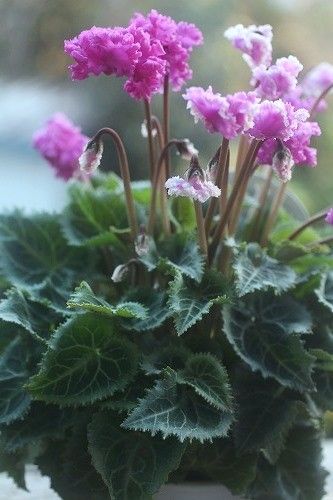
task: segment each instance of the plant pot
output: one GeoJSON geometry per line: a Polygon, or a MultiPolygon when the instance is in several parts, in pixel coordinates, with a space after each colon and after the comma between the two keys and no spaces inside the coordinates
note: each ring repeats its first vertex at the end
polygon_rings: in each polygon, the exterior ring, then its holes
{"type": "Polygon", "coordinates": [[[222,485],[214,484],[185,484],[173,485],[172,484],[163,486],[160,491],[154,498],[154,500],[237,500],[238,497],[232,495],[227,488],[222,485]]]}

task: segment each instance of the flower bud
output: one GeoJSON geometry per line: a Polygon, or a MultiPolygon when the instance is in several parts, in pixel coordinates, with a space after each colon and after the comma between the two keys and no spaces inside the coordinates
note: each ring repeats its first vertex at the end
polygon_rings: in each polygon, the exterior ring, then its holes
{"type": "Polygon", "coordinates": [[[137,237],[134,243],[135,249],[136,254],[140,257],[144,256],[145,255],[149,252],[150,244],[150,239],[148,235],[146,233],[145,228],[143,225],[140,229],[140,233],[137,237]]]}
{"type": "Polygon", "coordinates": [[[122,264],[124,265],[119,265],[115,268],[111,277],[111,280],[116,283],[123,281],[126,276],[128,273],[129,269],[127,264],[122,264]]]}
{"type": "Polygon", "coordinates": [[[192,156],[194,155],[198,155],[198,151],[194,146],[192,142],[188,139],[186,138],[176,143],[177,153],[178,154],[185,160],[191,160],[192,156]]]}
{"type": "Polygon", "coordinates": [[[191,158],[190,165],[184,176],[184,177],[175,176],[170,178],[166,181],[165,186],[167,188],[169,196],[185,196],[204,204],[210,197],[219,197],[221,194],[221,190],[209,180],[206,172],[204,172],[199,163],[197,155],[193,155],[191,158]]]}
{"type": "Polygon", "coordinates": [[[281,142],[278,149],[273,157],[272,164],[273,169],[281,181],[284,183],[291,180],[292,174],[292,168],[294,164],[294,161],[290,150],[281,142]]]}
{"type": "MultiPolygon", "coordinates": [[[[141,125],[141,134],[143,138],[148,138],[148,135],[147,122],[148,121],[144,120],[141,125]]],[[[152,137],[156,137],[157,135],[157,130],[154,126],[154,128],[152,128],[152,137]]]]}
{"type": "Polygon", "coordinates": [[[191,158],[189,169],[187,171],[187,180],[191,181],[190,180],[194,177],[199,177],[202,181],[205,180],[205,176],[204,172],[201,167],[198,160],[198,156],[194,154],[191,158]]]}
{"type": "Polygon", "coordinates": [[[87,174],[92,174],[98,167],[100,163],[102,157],[103,151],[103,144],[102,140],[90,140],[87,144],[84,150],[79,159],[80,170],[87,174]]]}

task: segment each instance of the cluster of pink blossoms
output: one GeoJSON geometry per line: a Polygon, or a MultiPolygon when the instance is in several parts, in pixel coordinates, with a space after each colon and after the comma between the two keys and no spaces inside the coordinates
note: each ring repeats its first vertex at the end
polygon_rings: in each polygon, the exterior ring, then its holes
{"type": "Polygon", "coordinates": [[[298,74],[303,70],[303,65],[299,62],[297,58],[293,56],[289,56],[288,58],[284,57],[276,60],[275,64],[268,67],[261,65],[253,69],[252,75],[253,75],[251,83],[256,87],[255,90],[257,95],[263,98],[275,100],[282,97],[296,88],[298,74]]]}
{"type": "Polygon", "coordinates": [[[317,162],[316,149],[310,146],[311,137],[320,135],[320,128],[317,122],[308,120],[311,114],[324,108],[325,104],[321,101],[314,111],[312,108],[319,95],[333,84],[333,66],[327,63],[323,63],[311,70],[300,84],[297,79],[303,67],[296,57],[291,56],[278,59],[272,65],[272,29],[270,25],[245,27],[239,24],[228,29],[225,34],[235,48],[241,51],[252,72],[251,83],[255,89],[250,92],[238,92],[232,95],[222,96],[218,93],[214,93],[211,87],[206,90],[199,87],[190,87],[183,96],[196,122],[201,121],[210,133],[219,133],[228,140],[243,134],[263,142],[257,157],[257,163],[271,165],[281,180],[285,182],[291,179],[293,165],[304,164],[314,167],[317,162]]]}
{"type": "MultiPolygon", "coordinates": [[[[279,58],[272,64],[272,27],[268,25],[245,27],[239,24],[226,30],[225,36],[237,50],[241,51],[252,73],[250,82],[254,90],[247,92],[238,92],[224,96],[214,92],[212,88],[191,87],[186,90],[183,96],[196,122],[201,121],[210,133],[217,133],[229,140],[243,135],[262,142],[257,157],[257,164],[270,164],[282,182],[291,180],[293,165],[315,166],[317,162],[316,151],[310,144],[312,137],[320,135],[320,126],[312,118],[314,113],[325,109],[325,101],[317,99],[333,85],[333,65],[323,63],[312,69],[299,84],[298,77],[304,66],[293,56],[279,58]]],[[[189,60],[192,49],[203,42],[202,33],[194,24],[178,22],[153,10],[146,15],[136,13],[127,27],[94,27],[65,42],[65,52],[73,58],[74,62],[70,67],[73,81],[103,74],[127,78],[123,88],[128,94],[136,99],[150,100],[155,93],[162,92],[167,77],[174,90],[179,90],[192,75],[189,60]]],[[[58,176],[67,179],[77,174],[78,159],[88,139],[63,116],[57,114],[44,129],[35,135],[35,145],[56,170],[58,176]]],[[[213,196],[219,196],[220,192],[207,175],[194,172],[186,178],[174,177],[168,180],[166,186],[170,195],[188,196],[202,202],[213,196]]],[[[101,148],[89,147],[81,157],[82,170],[90,172],[99,163],[102,152],[101,148]]]]}
{"type": "Polygon", "coordinates": [[[272,27],[269,25],[264,25],[258,26],[252,25],[245,27],[241,24],[236,25],[236,26],[228,28],[225,32],[225,37],[231,42],[234,47],[242,52],[244,60],[248,63],[251,68],[263,65],[266,67],[270,65],[272,58],[272,27]]]}
{"type": "Polygon", "coordinates": [[[34,133],[33,140],[33,145],[50,164],[54,169],[57,177],[67,180],[73,177],[82,178],[82,173],[79,166],[79,159],[89,139],[88,137],[82,134],[80,128],[75,126],[63,113],[57,113],[48,120],[44,127],[34,133]]]}
{"type": "Polygon", "coordinates": [[[192,75],[189,65],[190,54],[194,47],[203,43],[202,32],[193,24],[174,21],[171,17],[160,14],[155,9],[146,16],[136,13],[127,27],[103,28],[94,27],[81,33],[71,40],[65,41],[65,52],[73,58],[75,62],[70,68],[73,80],[82,80],[91,75],[97,76],[101,74],[127,78],[124,87],[125,91],[132,97],[139,100],[144,99],[149,100],[155,94],[162,91],[165,76],[169,77],[174,90],[179,90],[192,75]]]}
{"type": "Polygon", "coordinates": [[[206,90],[199,87],[190,87],[183,96],[187,102],[187,106],[194,117],[195,122],[202,120],[207,130],[211,133],[217,132],[226,138],[231,139],[249,129],[253,124],[254,105],[259,101],[253,93],[239,92],[233,95],[228,95],[223,97],[218,93],[214,93],[211,86],[206,90]]]}

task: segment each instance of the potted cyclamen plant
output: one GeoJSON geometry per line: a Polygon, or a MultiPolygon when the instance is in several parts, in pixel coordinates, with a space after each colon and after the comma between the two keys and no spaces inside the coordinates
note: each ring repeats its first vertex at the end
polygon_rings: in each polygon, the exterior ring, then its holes
{"type": "Polygon", "coordinates": [[[309,141],[321,131],[314,117],[327,106],[324,99],[333,83],[333,66],[321,64],[297,82],[302,66],[293,55],[272,63],[272,29],[269,25],[229,28],[225,34],[251,68],[253,90],[224,96],[198,87],[188,87],[183,96],[192,115],[221,143],[205,169],[189,139],[169,138],[169,90],[179,90],[191,76],[189,60],[192,49],[203,42],[201,33],[194,25],[173,20],[152,10],[146,17],[137,13],[126,28],[92,28],[65,42],[65,50],[74,60],[71,70],[73,81],[103,74],[127,78],[124,89],[133,98],[144,101],[146,133],[149,147],[150,181],[131,182],[125,146],[115,129],[105,127],[89,139],[62,114],[55,115],[34,137],[34,144],[62,178],[69,181],[69,203],[61,214],[23,215],[20,211],[0,216],[1,267],[0,406],[1,441],[0,470],[7,472],[24,488],[24,465],[33,462],[51,479],[52,488],[65,500],[223,498],[223,488],[249,499],[314,500],[322,498],[326,473],[321,466],[322,413],[333,408],[333,303],[332,208],[305,220],[301,203],[292,200],[286,190],[297,165],[316,166],[316,152],[309,141]],[[97,172],[105,136],[110,136],[116,145],[121,175],[97,172]],[[171,176],[171,153],[173,149],[185,158],[183,176],[171,176]],[[164,107],[162,124],[151,112],[152,96],[162,91],[164,107]],[[239,139],[236,159],[230,154],[229,141],[239,139]]]}

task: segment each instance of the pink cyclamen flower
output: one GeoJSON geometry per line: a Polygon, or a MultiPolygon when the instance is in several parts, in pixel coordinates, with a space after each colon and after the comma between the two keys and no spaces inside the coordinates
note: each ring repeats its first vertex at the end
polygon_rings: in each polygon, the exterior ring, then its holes
{"type": "Polygon", "coordinates": [[[167,180],[164,187],[166,187],[170,196],[175,196],[188,197],[194,200],[196,200],[202,203],[206,202],[211,197],[219,197],[222,191],[208,179],[208,174],[201,169],[198,162],[197,156],[192,156],[190,166],[186,178],[178,176],[172,177],[167,180]]]}
{"type": "MultiPolygon", "coordinates": [[[[310,112],[315,102],[316,98],[312,96],[308,96],[304,95],[303,90],[301,84],[298,84],[294,89],[289,91],[283,96],[283,100],[290,103],[296,109],[302,108],[306,109],[310,112]]],[[[317,107],[317,111],[322,111],[327,107],[323,99],[317,107]]]]}
{"type": "Polygon", "coordinates": [[[294,134],[300,123],[305,121],[309,116],[308,111],[302,108],[300,109],[295,109],[290,103],[279,100],[273,102],[266,100],[257,105],[254,116],[254,124],[252,128],[248,130],[248,134],[252,137],[261,140],[273,138],[285,141],[289,139],[294,134]]]}
{"type": "Polygon", "coordinates": [[[133,35],[135,40],[140,46],[141,55],[129,79],[125,82],[124,89],[130,96],[138,100],[144,99],[148,100],[162,88],[164,77],[166,70],[166,61],[162,58],[165,53],[160,42],[156,40],[152,40],[149,34],[141,28],[136,28],[132,26],[129,29],[133,35]]]}
{"type": "Polygon", "coordinates": [[[281,97],[295,89],[297,84],[297,77],[299,73],[303,68],[303,65],[299,62],[297,58],[292,55],[287,58],[284,57],[277,60],[275,64],[267,68],[262,65],[253,69],[253,76],[251,83],[256,86],[255,90],[258,96],[263,98],[275,100],[281,97]]]}
{"type": "MultiPolygon", "coordinates": [[[[293,161],[297,165],[306,165],[312,167],[316,166],[317,162],[316,148],[310,147],[310,143],[312,136],[319,136],[321,132],[320,128],[317,122],[310,122],[306,121],[299,124],[292,137],[285,141],[284,144],[290,151],[293,161]]],[[[275,139],[268,139],[262,145],[258,153],[258,162],[261,164],[268,164],[272,166],[273,158],[278,148],[278,141],[275,139]]]]}
{"type": "Polygon", "coordinates": [[[232,44],[235,48],[243,52],[243,58],[251,68],[261,65],[268,66],[271,64],[272,56],[272,27],[269,25],[264,25],[258,26],[252,25],[245,27],[241,24],[229,28],[225,31],[224,35],[232,44]]]}
{"type": "Polygon", "coordinates": [[[333,225],[333,208],[330,208],[326,215],[326,216],[325,220],[328,224],[333,225]]]}
{"type": "Polygon", "coordinates": [[[307,74],[302,82],[302,90],[305,95],[318,97],[320,94],[333,84],[333,65],[326,62],[324,62],[311,69],[307,74]]]}
{"type": "Polygon", "coordinates": [[[196,46],[202,45],[203,41],[203,37],[202,33],[194,24],[185,22],[177,22],[176,34],[177,38],[183,47],[188,50],[192,50],[196,46]]]}
{"type": "Polygon", "coordinates": [[[70,66],[71,74],[73,80],[81,80],[86,78],[91,75],[97,76],[101,74],[120,76],[129,76],[133,73],[135,66],[138,62],[141,56],[141,50],[140,43],[136,42],[133,34],[126,29],[120,27],[110,28],[94,27],[90,29],[83,31],[76,37],[71,40],[66,40],[64,43],[65,52],[74,59],[75,63],[70,66]]]}
{"type": "Polygon", "coordinates": [[[254,107],[257,103],[257,99],[253,93],[239,92],[235,94],[223,97],[218,93],[214,93],[210,85],[206,90],[200,87],[190,87],[183,96],[187,103],[187,107],[193,116],[196,123],[200,120],[204,122],[206,129],[211,133],[218,132],[226,138],[231,139],[242,133],[253,125],[253,121],[254,107]]]}
{"type": "Polygon", "coordinates": [[[91,75],[97,76],[101,74],[112,75],[119,77],[124,76],[128,78],[124,87],[126,92],[135,99],[150,99],[153,94],[160,91],[166,70],[166,62],[162,59],[165,53],[160,42],[156,40],[152,40],[148,32],[139,27],[131,26],[127,28],[118,27],[112,28],[100,28],[94,27],[81,33],[73,39],[65,42],[65,51],[76,61],[70,68],[73,81],[84,79],[91,75]]]}
{"type": "Polygon", "coordinates": [[[166,70],[165,74],[169,75],[172,86],[174,90],[179,90],[184,84],[188,80],[192,77],[192,72],[189,66],[189,60],[190,54],[194,47],[203,43],[203,37],[201,31],[193,24],[182,22],[178,23],[170,17],[161,14],[154,9],[146,16],[138,13],[134,15],[129,26],[139,27],[148,32],[152,40],[158,41],[163,47],[165,53],[161,58],[166,62],[166,70]]]}
{"type": "Polygon", "coordinates": [[[67,180],[73,177],[80,177],[79,162],[79,158],[89,138],[81,133],[80,128],[75,126],[63,113],[57,113],[51,117],[43,127],[34,134],[33,139],[33,145],[50,164],[55,170],[57,177],[67,180]]]}
{"type": "Polygon", "coordinates": [[[188,197],[199,202],[203,203],[211,197],[219,197],[221,193],[221,190],[209,180],[203,180],[198,176],[194,176],[189,180],[183,178],[178,176],[169,178],[164,185],[167,189],[170,196],[177,196],[188,197]]]}

